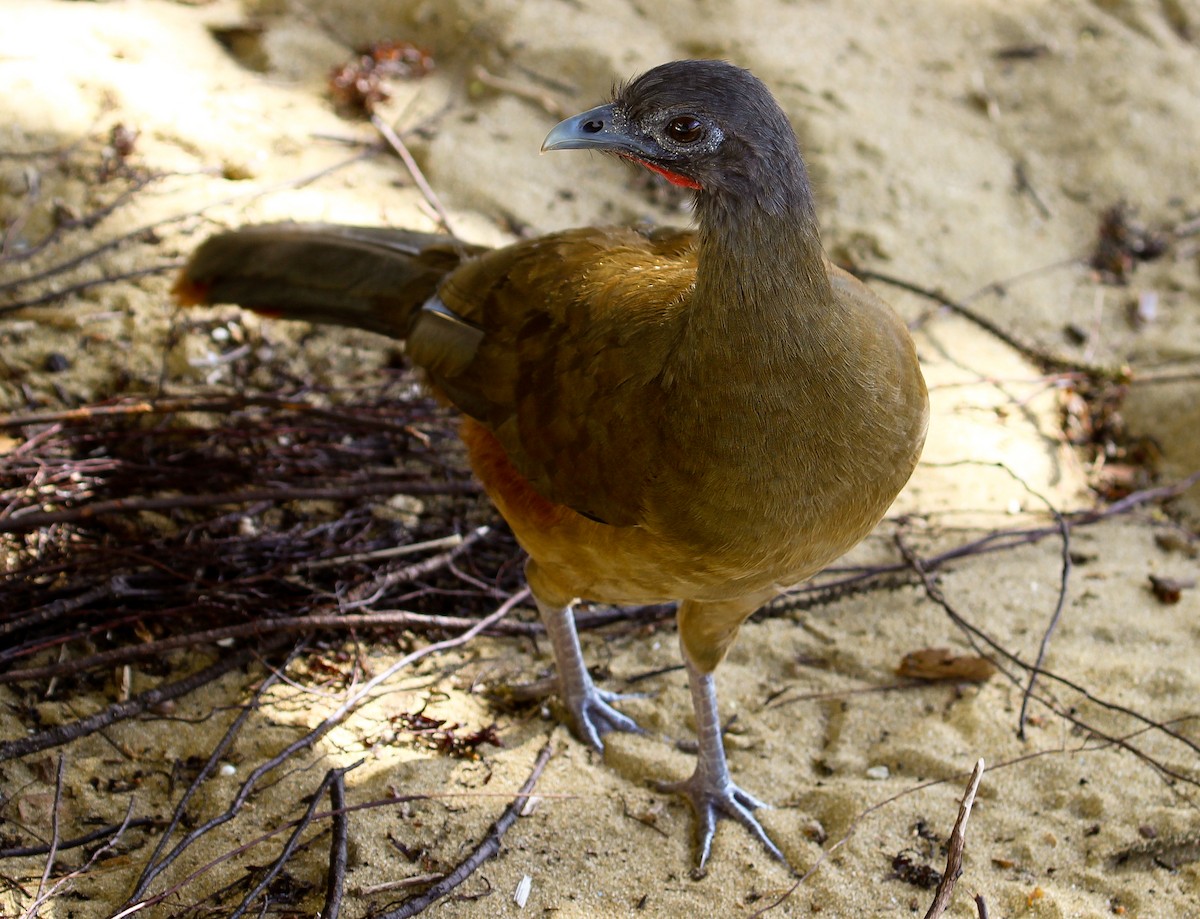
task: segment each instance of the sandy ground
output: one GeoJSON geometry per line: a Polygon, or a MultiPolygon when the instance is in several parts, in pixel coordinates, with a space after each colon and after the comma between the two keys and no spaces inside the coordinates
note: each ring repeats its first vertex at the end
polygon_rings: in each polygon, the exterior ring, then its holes
{"type": "MultiPolygon", "coordinates": [[[[0,151],[25,153],[106,135],[118,121],[140,130],[134,156],[152,168],[188,173],[156,184],[95,228],[90,243],[237,194],[265,190],[340,162],[371,129],[336,116],[324,92],[326,76],[352,46],[380,38],[405,38],[432,49],[439,68],[423,81],[397,85],[383,112],[409,129],[412,149],[464,238],[487,243],[582,223],[688,220],[677,199],[654,191],[622,165],[583,155],[536,156],[555,116],[596,104],[613,82],[669,58],[718,55],[749,67],[773,87],[799,131],[814,176],[827,248],[837,257],[963,299],[1001,326],[1071,361],[1135,369],[1124,418],[1162,448],[1161,482],[1176,481],[1200,466],[1200,259],[1192,236],[1115,287],[1084,265],[1102,210],[1125,199],[1151,224],[1174,225],[1200,214],[1200,4],[1192,0],[1068,0],[1052,4],[760,0],[377,2],[358,0],[78,3],[6,0],[0,15],[0,151]],[[250,24],[257,70],[221,46],[209,28],[250,24]],[[1156,307],[1146,323],[1130,323],[1130,303],[1156,307]],[[476,66],[527,91],[495,88],[476,66]]],[[[718,677],[724,714],[738,716],[727,745],[740,784],[777,806],[762,817],[804,882],[770,859],[737,825],[720,826],[707,876],[690,878],[690,812],[650,783],[687,774],[690,707],[681,671],[637,683],[649,695],[626,706],[652,733],[613,738],[601,759],[546,717],[497,713],[476,687],[486,679],[535,677],[548,662],[523,641],[482,640],[409,670],[254,797],[253,807],[158,882],[181,891],[141,915],[172,916],[278,853],[278,836],[187,881],[188,873],[299,813],[323,769],[367,758],[347,779],[350,804],[410,793],[436,797],[353,814],[346,916],[375,915],[407,893],[377,886],[450,868],[477,843],[523,781],[548,737],[555,751],[537,787],[541,801],[505,835],[499,854],[437,908],[437,915],[777,915],[920,916],[932,895],[896,875],[896,854],[939,867],[967,772],[980,756],[989,764],[969,828],[965,871],[951,916],[973,916],[978,893],[993,917],[1200,916],[1200,663],[1200,589],[1161,604],[1148,589],[1148,576],[1195,577],[1196,489],[1168,514],[1155,507],[1076,530],[1064,611],[1045,664],[1094,698],[1049,681],[1023,741],[1015,735],[1021,690],[1000,674],[984,684],[896,688],[896,662],[919,647],[966,648],[961,632],[918,587],[879,591],[748,625],[718,677]],[[497,720],[504,745],[469,763],[379,739],[389,716],[425,703],[427,713],[477,728],[497,720]],[[1174,726],[1175,739],[1101,702],[1174,726]],[[523,875],[533,882],[523,911],[511,898],[523,875]],[[1103,742],[1098,735],[1129,737],[1142,756],[1103,742]]],[[[894,560],[898,528],[927,556],[993,530],[1050,523],[1046,501],[1063,510],[1091,506],[1096,470],[1062,442],[1057,382],[992,335],[914,295],[879,285],[916,330],[935,412],[924,463],[887,521],[852,561],[894,560]]],[[[211,337],[167,338],[173,315],[165,276],[149,276],[0,318],[0,406],[12,411],[96,400],[111,394],[223,380],[211,337]],[[46,371],[52,353],[70,356],[68,370],[46,371]]],[[[137,772],[136,814],[166,814],[179,794],[162,777],[176,760],[208,753],[228,718],[200,716],[244,701],[261,672],[250,672],[180,703],[179,718],[125,723],[68,748],[63,836],[122,819],[130,797],[105,784],[137,772]]],[[[1062,545],[1053,540],[957,562],[940,575],[940,589],[965,618],[1026,661],[1032,659],[1058,597],[1062,545]]],[[[382,156],[207,212],[217,224],[289,218],[435,227],[428,208],[397,161],[382,156]]],[[[299,671],[276,689],[191,809],[199,819],[219,812],[249,770],[339,704],[299,671]]],[[[55,207],[87,211],[101,194],[83,175],[8,156],[0,160],[0,215],[12,246],[48,230],[55,207]]],[[[0,764],[0,847],[48,837],[53,770],[48,754],[0,764]]],[[[122,903],[154,840],[112,852],[39,909],[43,917],[109,916],[122,903]]],[[[585,653],[609,670],[609,685],[679,662],[671,629],[585,635],[585,653]]],[[[324,839],[290,865],[291,900],[278,889],[266,915],[316,915],[324,882],[324,839]]],[[[0,916],[22,916],[38,886],[44,858],[0,861],[0,916]]],[[[104,268],[124,272],[184,255],[201,235],[193,231],[105,254],[104,268]]],[[[371,339],[320,334],[295,362],[371,362],[371,339]]],[[[9,739],[29,729],[15,688],[0,688],[0,731],[9,739]]],[[[37,707],[43,723],[69,719],[112,699],[47,700],[37,707]]],[[[368,658],[376,673],[396,658],[377,648],[368,658]]],[[[194,914],[227,915],[207,902],[194,914]]],[[[34,269],[21,261],[2,280],[34,269]]]]}

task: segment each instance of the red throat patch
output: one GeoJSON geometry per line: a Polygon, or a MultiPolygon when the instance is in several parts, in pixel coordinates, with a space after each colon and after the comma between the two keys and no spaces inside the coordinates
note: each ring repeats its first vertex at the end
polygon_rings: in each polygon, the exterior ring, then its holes
{"type": "Polygon", "coordinates": [[[662,167],[639,158],[635,157],[630,157],[633,161],[662,176],[675,185],[686,188],[698,190],[701,189],[701,185],[692,179],[670,171],[662,167]]]}

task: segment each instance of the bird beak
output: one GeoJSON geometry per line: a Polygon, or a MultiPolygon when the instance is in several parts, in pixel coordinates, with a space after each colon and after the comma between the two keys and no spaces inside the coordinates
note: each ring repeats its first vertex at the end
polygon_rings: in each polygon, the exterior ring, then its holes
{"type": "Polygon", "coordinates": [[[606,104],[571,117],[557,124],[546,137],[541,147],[541,152],[576,149],[594,149],[606,152],[642,157],[651,153],[636,140],[623,130],[625,117],[617,115],[613,104],[606,104]]]}

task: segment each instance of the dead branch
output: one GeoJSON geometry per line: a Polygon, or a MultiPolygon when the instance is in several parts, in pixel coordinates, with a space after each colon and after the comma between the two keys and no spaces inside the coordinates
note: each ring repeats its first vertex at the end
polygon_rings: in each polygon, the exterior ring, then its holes
{"type": "MultiPolygon", "coordinates": [[[[494,612],[455,637],[434,643],[406,655],[357,688],[331,713],[312,729],[267,760],[259,764],[242,783],[230,804],[224,812],[198,825],[177,844],[168,858],[172,860],[203,836],[237,816],[262,778],[303,749],[310,748],[322,737],[339,724],[382,684],[393,678],[395,674],[424,658],[463,645],[503,618],[518,604],[530,595],[526,587],[500,606],[494,612]]],[[[206,865],[202,866],[176,885],[156,895],[143,899],[147,883],[139,883],[138,892],[129,899],[118,916],[128,916],[144,908],[161,902],[195,878],[237,853],[228,853],[206,865]]],[[[163,870],[159,866],[154,874],[163,870]]]]}
{"type": "Polygon", "coordinates": [[[531,86],[494,74],[481,65],[476,65],[471,72],[471,77],[483,86],[532,102],[556,120],[561,120],[572,114],[550,94],[531,86]]]}
{"type": "MultiPolygon", "coordinates": [[[[30,906],[24,915],[28,919],[36,919],[39,907],[54,897],[74,878],[82,875],[91,869],[100,859],[107,852],[114,848],[132,823],[131,818],[133,810],[133,802],[131,798],[122,823],[109,836],[108,840],[94,851],[83,865],[59,879],[57,883],[43,895],[39,895],[30,906]]],[[[49,857],[48,864],[53,861],[53,852],[49,857]]]]}
{"type": "MultiPolygon", "coordinates": [[[[829,602],[840,597],[873,589],[884,579],[912,573],[911,565],[906,561],[847,570],[834,568],[825,570],[836,574],[833,578],[823,579],[819,576],[770,602],[755,616],[764,617],[783,614],[829,602]]],[[[1046,538],[1061,534],[1060,525],[995,530],[922,560],[927,572],[935,572],[951,561],[1037,543],[1046,538]]],[[[1179,481],[1134,492],[1106,506],[1063,514],[1069,528],[1089,526],[1123,515],[1143,506],[1158,503],[1181,495],[1200,481],[1200,470],[1179,481]]],[[[917,582],[898,578],[896,586],[917,582]]]]}
{"type": "MultiPolygon", "coordinates": [[[[927,595],[945,611],[953,623],[962,630],[971,646],[994,663],[1005,676],[1017,686],[1021,682],[1015,674],[1005,668],[997,658],[1010,662],[1026,673],[1036,671],[1039,676],[1072,690],[1087,700],[1110,711],[1121,713],[1177,741],[1196,753],[1200,753],[1200,743],[1160,722],[1124,705],[1102,699],[1078,683],[1050,671],[1033,667],[969,621],[950,603],[911,548],[898,534],[896,541],[898,548],[920,576],[927,595]],[[980,644],[992,650],[995,654],[988,654],[980,644]]],[[[1076,715],[1071,710],[1042,695],[1033,695],[1036,699],[1060,717],[1100,738],[1114,744],[1138,757],[1162,774],[1181,782],[1200,787],[1200,778],[1178,771],[1155,759],[1126,740],[1099,730],[1076,715]]]]}
{"type": "Polygon", "coordinates": [[[448,875],[423,894],[408,901],[398,908],[381,915],[378,919],[407,919],[423,911],[462,883],[485,862],[497,854],[502,838],[515,821],[549,760],[552,752],[551,742],[547,741],[536,758],[529,777],[520,789],[512,802],[492,825],[482,841],[471,854],[448,875]]]}
{"type": "Polygon", "coordinates": [[[1048,651],[1051,638],[1061,618],[1064,609],[1072,566],[1070,547],[1070,528],[1059,511],[1051,505],[1050,509],[1061,532],[1061,557],[1060,582],[1056,604],[1043,635],[1023,694],[1021,707],[1018,718],[1018,737],[1022,740],[1026,739],[1026,724],[1028,708],[1036,683],[1038,673],[1041,669],[1048,651]]]}
{"type": "MultiPolygon", "coordinates": [[[[128,243],[153,237],[163,228],[202,216],[209,211],[222,206],[239,202],[247,202],[282,190],[300,188],[326,176],[376,154],[376,150],[369,148],[306,175],[218,199],[193,210],[145,224],[36,273],[0,283],[0,294],[18,287],[40,282],[59,275],[91,261],[104,253],[118,248],[128,243]]],[[[0,305],[0,315],[13,310],[9,305],[0,305]]],[[[54,299],[60,294],[50,294],[48,299],[54,299]]]]}
{"type": "MultiPolygon", "coordinates": [[[[977,326],[1029,359],[1043,370],[1049,372],[1071,372],[1082,373],[1099,380],[1122,382],[1128,378],[1129,370],[1125,367],[1108,367],[1077,360],[1055,353],[1016,334],[959,300],[953,298],[942,292],[880,271],[855,269],[855,274],[866,280],[876,280],[928,299],[977,326]]],[[[983,291],[1003,291],[1007,281],[985,287],[983,291]]],[[[1049,267],[1055,268],[1078,263],[1078,259],[1071,259],[1049,267]]]]}
{"type": "MultiPolygon", "coordinates": [[[[60,852],[81,847],[103,839],[111,839],[126,830],[144,827],[155,828],[162,826],[162,822],[155,818],[142,818],[130,819],[120,824],[102,827],[84,835],[61,841],[56,848],[60,852]]],[[[50,847],[48,843],[30,846],[0,848],[0,860],[48,854],[50,847]]]]}
{"type": "MultiPolygon", "coordinates": [[[[174,177],[209,174],[215,174],[216,170],[211,170],[144,173],[130,177],[130,184],[110,201],[83,215],[56,220],[53,228],[37,241],[25,245],[9,254],[7,245],[0,253],[0,264],[11,261],[27,261],[48,248],[66,232],[77,228],[91,229],[129,202],[140,192],[154,182],[174,177]]],[[[15,224],[9,228],[7,236],[14,237],[15,224]]]]}
{"type": "Polygon", "coordinates": [[[0,762],[28,755],[38,751],[65,744],[100,730],[118,721],[134,717],[168,700],[180,697],[211,681],[248,663],[258,652],[269,650],[277,646],[278,642],[268,642],[265,648],[241,650],[232,654],[224,655],[211,665],[181,680],[144,692],[129,700],[117,703],[91,716],[18,739],[0,741],[0,762]]]}
{"type": "Polygon", "coordinates": [[[362,764],[362,759],[346,767],[328,770],[318,788],[312,795],[304,815],[297,823],[279,855],[231,915],[229,919],[240,919],[258,897],[280,873],[296,849],[301,835],[313,821],[318,806],[326,790],[336,781],[344,779],[344,774],[362,764]]]}
{"type": "Polygon", "coordinates": [[[230,414],[253,407],[298,413],[337,422],[344,426],[367,427],[383,431],[412,435],[412,425],[393,422],[384,417],[369,416],[359,411],[349,418],[344,408],[337,410],[312,404],[299,395],[240,393],[214,396],[202,395],[126,400],[110,403],[86,405],[69,409],[10,415],[0,418],[0,430],[58,424],[89,425],[107,418],[198,413],[230,414]]]}
{"type": "Polygon", "coordinates": [[[104,515],[240,504],[308,500],[343,500],[374,495],[404,493],[415,495],[460,495],[481,493],[480,485],[470,480],[437,482],[413,481],[407,472],[358,483],[349,483],[333,487],[309,487],[254,488],[225,493],[190,495],[137,499],[119,499],[93,502],[73,509],[56,511],[30,511],[13,514],[0,521],[0,533],[23,533],[57,524],[83,522],[104,515]]]}
{"type": "MultiPolygon", "coordinates": [[[[174,832],[186,815],[186,807],[208,777],[215,771],[220,760],[238,735],[251,714],[256,711],[264,695],[281,677],[281,670],[272,669],[256,689],[250,701],[243,705],[240,712],[227,729],[176,805],[171,819],[166,826],[139,877],[130,899],[134,900],[140,897],[155,877],[169,866],[185,847],[178,846],[159,862],[159,858],[174,832]]],[[[303,645],[298,645],[289,655],[284,667],[298,654],[303,645]]]]}
{"type": "Polygon", "coordinates": [[[967,460],[968,465],[982,465],[1000,469],[1024,488],[1027,493],[1039,500],[1053,517],[1061,539],[1061,561],[1059,589],[1054,610],[1043,633],[1022,699],[1018,720],[1018,737],[1024,741],[1028,707],[1037,679],[1038,671],[1044,662],[1052,636],[1058,625],[1064,609],[1072,570],[1070,527],[1063,515],[1050,499],[1034,488],[1005,463],[979,463],[967,460]]]}
{"type": "Polygon", "coordinates": [[[333,813],[329,869],[327,873],[325,901],[318,919],[338,919],[343,897],[348,860],[349,824],[346,806],[344,772],[338,771],[330,785],[330,805],[333,813]]]}
{"type": "MultiPolygon", "coordinates": [[[[970,779],[964,772],[950,777],[924,781],[895,793],[870,805],[856,814],[840,838],[824,848],[811,867],[788,888],[773,901],[751,914],[749,919],[757,919],[784,903],[813,876],[840,849],[847,845],[870,816],[909,796],[958,779],[970,779]]],[[[1089,741],[1070,749],[1057,748],[1040,750],[1022,754],[993,764],[989,769],[993,773],[1006,768],[1011,768],[1038,758],[1066,753],[1072,754],[1096,751],[1119,745],[1150,729],[1142,728],[1118,738],[1105,739],[1101,745],[1088,746],[1089,741]]],[[[986,905],[981,916],[986,919],[986,905]]],[[[976,897],[977,906],[982,898],[976,897]]]]}
{"type": "Polygon", "coordinates": [[[965,845],[965,830],[981,779],[984,769],[984,759],[979,759],[974,768],[965,793],[949,840],[946,867],[935,893],[934,900],[923,919],[937,919],[942,916],[951,903],[955,885],[963,870],[963,856],[965,845]]]}
{"type": "Polygon", "coordinates": [[[65,772],[65,756],[60,753],[57,760],[53,801],[51,811],[51,837],[44,869],[38,885],[37,893],[25,916],[31,919],[35,916],[48,894],[46,889],[52,872],[60,839],[60,821],[63,785],[65,772]]]}
{"type": "MultiPolygon", "coordinates": [[[[335,614],[274,618],[179,635],[134,646],[123,646],[75,660],[0,673],[0,684],[60,677],[102,667],[109,667],[134,661],[158,658],[169,652],[204,644],[213,644],[234,639],[258,639],[268,635],[323,630],[341,630],[387,628],[408,628],[420,631],[445,631],[476,626],[480,620],[470,618],[429,615],[405,611],[388,611],[384,610],[363,614],[335,614]]],[[[542,629],[541,625],[510,623],[507,628],[499,625],[492,626],[498,634],[538,635],[542,629]]],[[[0,762],[3,758],[4,745],[0,743],[0,762]]]]}
{"type": "Polygon", "coordinates": [[[15,300],[5,304],[0,304],[0,316],[8,313],[45,305],[83,292],[97,287],[175,271],[183,266],[183,260],[175,260],[111,275],[103,275],[97,278],[80,282],[24,300],[15,300]]]}
{"type": "Polygon", "coordinates": [[[452,229],[448,215],[439,197],[430,185],[401,137],[389,124],[377,115],[371,114],[370,121],[391,149],[401,160],[419,190],[435,213],[443,228],[452,239],[457,240],[457,236],[452,229]]]}

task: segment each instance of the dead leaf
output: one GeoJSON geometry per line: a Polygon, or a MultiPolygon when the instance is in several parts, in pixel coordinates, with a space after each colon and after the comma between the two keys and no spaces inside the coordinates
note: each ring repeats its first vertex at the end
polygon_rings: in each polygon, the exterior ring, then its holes
{"type": "Polygon", "coordinates": [[[948,680],[981,683],[990,678],[996,671],[995,666],[985,658],[975,655],[960,655],[953,652],[948,648],[927,648],[911,652],[905,655],[897,669],[897,675],[904,677],[932,681],[948,680]]]}

